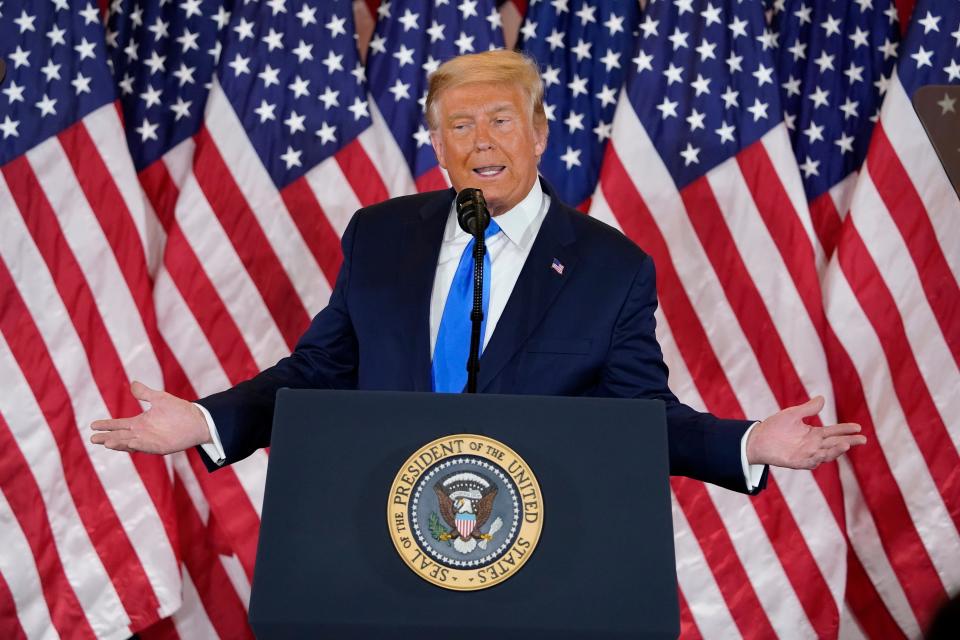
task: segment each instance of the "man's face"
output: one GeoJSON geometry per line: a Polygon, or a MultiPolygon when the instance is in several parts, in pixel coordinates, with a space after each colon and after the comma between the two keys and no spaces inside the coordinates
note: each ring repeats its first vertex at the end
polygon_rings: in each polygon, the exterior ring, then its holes
{"type": "Polygon", "coordinates": [[[438,129],[431,133],[431,140],[440,165],[447,170],[453,186],[458,192],[465,188],[477,188],[482,190],[491,215],[495,216],[510,210],[526,196],[537,177],[537,162],[546,145],[547,131],[545,126],[534,127],[528,102],[520,86],[507,84],[472,83],[445,90],[438,98],[438,129]]]}

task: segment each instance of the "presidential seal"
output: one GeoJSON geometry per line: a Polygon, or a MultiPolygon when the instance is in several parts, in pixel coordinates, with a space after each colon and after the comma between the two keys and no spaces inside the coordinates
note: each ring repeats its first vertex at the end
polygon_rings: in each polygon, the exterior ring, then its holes
{"type": "Polygon", "coordinates": [[[487,588],[513,576],[529,558],[537,544],[542,527],[543,507],[539,484],[525,461],[506,445],[484,436],[461,434],[441,438],[427,444],[410,456],[396,476],[390,490],[387,509],[388,526],[393,543],[406,564],[420,577],[440,587],[465,591],[487,588]]]}

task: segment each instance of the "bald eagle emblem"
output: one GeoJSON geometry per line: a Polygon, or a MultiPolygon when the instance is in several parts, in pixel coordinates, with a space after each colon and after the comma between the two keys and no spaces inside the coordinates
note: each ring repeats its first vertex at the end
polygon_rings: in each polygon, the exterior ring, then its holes
{"type": "Polygon", "coordinates": [[[496,485],[483,475],[469,471],[462,471],[445,476],[433,486],[438,499],[440,514],[449,529],[445,529],[434,512],[430,517],[430,527],[432,538],[442,542],[446,541],[462,554],[467,554],[478,548],[485,550],[488,543],[502,526],[502,521],[499,517],[494,520],[486,533],[481,530],[490,518],[497,491],[496,485]]]}

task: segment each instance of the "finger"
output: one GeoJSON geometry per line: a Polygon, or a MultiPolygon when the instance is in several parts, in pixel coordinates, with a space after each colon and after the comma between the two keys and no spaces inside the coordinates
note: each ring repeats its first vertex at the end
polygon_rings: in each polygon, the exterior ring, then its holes
{"type": "Polygon", "coordinates": [[[130,450],[128,444],[134,437],[132,432],[126,431],[118,432],[97,433],[92,435],[90,439],[92,443],[102,445],[107,448],[115,450],[126,451],[130,450]]]}
{"type": "Polygon", "coordinates": [[[821,428],[820,431],[821,435],[825,438],[836,436],[851,435],[860,433],[861,429],[861,425],[854,423],[839,423],[841,424],[829,425],[821,428]]]}
{"type": "Polygon", "coordinates": [[[822,462],[829,462],[833,461],[850,450],[851,446],[849,442],[844,441],[824,451],[822,458],[822,462]]]}
{"type": "Polygon", "coordinates": [[[859,446],[865,444],[867,440],[865,436],[859,435],[845,435],[841,436],[833,436],[822,439],[821,447],[824,449],[829,449],[843,443],[847,443],[850,447],[859,446]]]}
{"type": "Polygon", "coordinates": [[[817,415],[823,408],[825,402],[824,397],[819,395],[812,398],[803,404],[791,408],[795,409],[801,417],[809,417],[817,415]]]}
{"type": "Polygon", "coordinates": [[[121,419],[108,419],[96,420],[90,424],[90,428],[96,431],[105,431],[128,430],[132,428],[131,419],[127,418],[121,419]]]}
{"type": "Polygon", "coordinates": [[[139,400],[152,403],[161,396],[162,396],[163,392],[149,387],[146,385],[138,381],[134,381],[131,385],[131,391],[134,397],[139,400]]]}

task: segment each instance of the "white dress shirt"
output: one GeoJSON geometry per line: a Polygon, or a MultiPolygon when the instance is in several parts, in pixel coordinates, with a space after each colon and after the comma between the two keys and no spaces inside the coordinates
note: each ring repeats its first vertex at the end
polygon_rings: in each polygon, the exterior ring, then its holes
{"type": "MultiPolygon", "coordinates": [[[[491,264],[491,273],[484,276],[490,278],[490,297],[481,349],[487,345],[501,316],[548,211],[551,199],[543,190],[537,179],[527,196],[513,208],[495,217],[500,228],[499,232],[485,241],[491,264]]],[[[435,346],[443,311],[458,264],[471,236],[458,226],[455,201],[451,205],[440,249],[430,304],[430,347],[432,356],[435,346]]],[[[758,486],[763,470],[763,465],[748,465],[746,455],[746,442],[751,431],[756,427],[756,422],[744,435],[741,441],[741,462],[745,480],[750,490],[758,486]]],[[[216,428],[208,411],[198,404],[210,428],[212,443],[201,445],[207,456],[221,465],[225,456],[216,428]]]]}

